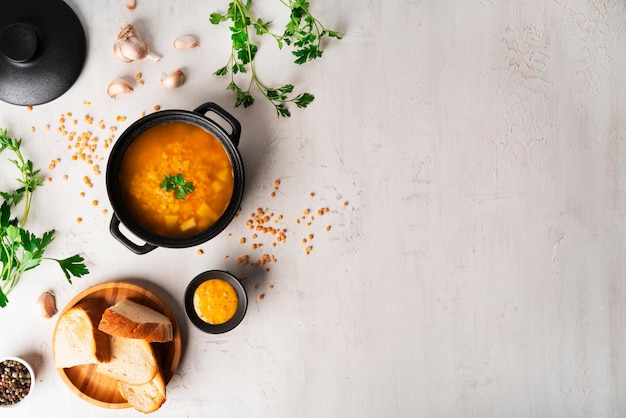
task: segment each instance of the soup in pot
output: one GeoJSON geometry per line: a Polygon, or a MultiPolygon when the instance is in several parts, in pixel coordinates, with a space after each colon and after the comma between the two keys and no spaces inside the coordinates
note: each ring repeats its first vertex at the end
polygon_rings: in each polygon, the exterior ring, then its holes
{"type": "Polygon", "coordinates": [[[196,234],[206,229],[216,222],[226,209],[232,197],[234,186],[234,177],[232,165],[228,155],[221,142],[210,133],[198,126],[184,122],[166,122],[147,129],[135,138],[124,154],[121,164],[119,176],[120,189],[125,206],[135,221],[145,228],[160,235],[170,237],[184,237],[196,234]]]}

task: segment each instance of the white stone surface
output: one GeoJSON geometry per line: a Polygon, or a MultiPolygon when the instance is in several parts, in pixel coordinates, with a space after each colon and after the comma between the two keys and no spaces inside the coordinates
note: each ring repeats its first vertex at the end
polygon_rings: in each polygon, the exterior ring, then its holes
{"type": "MultiPolygon", "coordinates": [[[[0,412],[3,417],[43,416],[138,417],[136,411],[99,409],[79,399],[62,383],[51,361],[50,341],[55,320],[40,319],[33,303],[42,290],[54,289],[61,309],[79,291],[104,281],[139,278],[170,301],[184,331],[184,354],[177,374],[168,385],[168,400],[154,417],[626,417],[625,233],[626,175],[621,166],[626,160],[626,4],[621,0],[378,0],[312,1],[312,10],[329,28],[340,30],[345,39],[328,43],[322,59],[298,68],[269,40],[262,40],[257,63],[260,76],[269,84],[290,83],[317,96],[308,110],[293,109],[291,119],[277,119],[272,107],[260,97],[251,109],[234,109],[225,81],[210,74],[226,62],[230,46],[227,27],[210,25],[209,13],[227,8],[227,1],[139,1],[136,11],[127,12],[122,1],[68,1],[83,22],[88,38],[88,59],[78,82],[61,98],[32,110],[0,103],[0,125],[24,140],[24,151],[51,181],[36,193],[29,227],[36,231],[58,230],[50,256],[84,253],[92,273],[68,285],[55,265],[46,263],[25,275],[0,314],[0,354],[25,356],[37,369],[37,393],[20,407],[0,412]],[[240,147],[247,170],[247,188],[240,215],[222,235],[200,246],[183,250],[158,249],[142,257],[130,253],[109,235],[110,210],[103,175],[95,177],[86,163],[72,161],[67,139],[55,131],[61,113],[74,112],[78,130],[98,132],[98,119],[121,131],[153,107],[191,109],[208,100],[220,103],[243,123],[240,147]],[[199,272],[219,267],[245,276],[251,304],[243,323],[231,333],[215,336],[199,333],[185,318],[181,302],[185,286],[199,272]],[[163,60],[121,64],[110,50],[115,34],[126,22],[134,22],[163,60]],[[289,240],[273,249],[268,235],[259,237],[262,252],[251,250],[246,218],[258,206],[283,215],[289,240]],[[140,73],[145,83],[131,95],[111,102],[104,90],[111,79],[140,73]],[[269,272],[235,263],[238,256],[267,252],[278,259],[269,272]],[[178,90],[166,91],[157,83],[161,73],[184,67],[188,81],[178,90]],[[197,35],[202,47],[188,51],[175,51],[170,43],[184,33],[197,35]],[[308,226],[294,222],[304,210],[328,206],[331,211],[308,226]],[[313,232],[313,252],[306,257],[301,237],[313,232]],[[276,197],[270,198],[275,178],[282,181],[276,197]],[[82,118],[86,113],[95,119],[90,129],[82,118]],[[84,186],[82,176],[92,178],[93,189],[84,186]],[[55,158],[62,160],[53,170],[47,166],[55,158]]],[[[254,9],[263,17],[281,23],[285,18],[278,0],[255,0],[254,9]]],[[[4,161],[0,167],[0,191],[11,186],[15,173],[4,161]]],[[[101,146],[99,166],[104,175],[107,152],[101,146]]]]}

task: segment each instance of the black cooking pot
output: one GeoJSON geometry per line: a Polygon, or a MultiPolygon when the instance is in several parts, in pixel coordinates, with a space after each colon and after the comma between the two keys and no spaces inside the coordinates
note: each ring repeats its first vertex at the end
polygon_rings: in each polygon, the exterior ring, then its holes
{"type": "Polygon", "coordinates": [[[110,232],[116,239],[136,254],[145,254],[158,247],[183,248],[199,245],[213,238],[223,231],[232,220],[239,209],[243,195],[245,178],[242,160],[237,147],[239,142],[241,131],[241,125],[235,118],[219,106],[213,103],[209,102],[201,105],[193,111],[179,110],[167,110],[156,112],[141,118],[126,129],[120,136],[112,149],[107,166],[106,175],[106,184],[108,196],[114,212],[110,225],[110,232]],[[169,237],[158,234],[146,228],[133,218],[126,206],[120,189],[119,172],[125,152],[135,139],[142,133],[150,128],[168,122],[183,122],[198,126],[211,134],[221,142],[231,162],[234,176],[234,184],[232,197],[224,212],[215,223],[194,235],[182,237],[169,237]],[[124,225],[130,232],[145,243],[137,244],[123,234],[120,228],[120,224],[124,225]],[[229,132],[212,118],[213,114],[217,115],[231,127],[229,132]]]}

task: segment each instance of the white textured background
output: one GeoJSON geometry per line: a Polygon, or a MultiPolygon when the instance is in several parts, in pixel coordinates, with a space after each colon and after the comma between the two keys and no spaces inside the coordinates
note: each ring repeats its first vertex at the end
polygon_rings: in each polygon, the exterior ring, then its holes
{"type": "MultiPolygon", "coordinates": [[[[184,329],[185,351],[178,373],[168,386],[168,401],[154,417],[626,417],[625,224],[626,59],[626,3],[622,0],[403,0],[312,0],[312,10],[329,27],[340,31],[345,39],[328,44],[323,59],[298,69],[266,39],[259,53],[259,71],[269,84],[291,82],[317,96],[310,109],[295,110],[289,120],[276,119],[272,108],[259,98],[253,108],[232,110],[243,126],[241,149],[249,176],[242,214],[263,206],[286,216],[289,242],[272,251],[279,260],[269,273],[241,267],[233,260],[246,251],[237,238],[249,235],[242,220],[237,220],[219,237],[201,246],[203,257],[191,250],[158,250],[141,257],[129,253],[107,234],[109,216],[101,216],[76,197],[83,186],[59,179],[64,172],[79,180],[86,168],[69,163],[62,139],[40,128],[68,110],[112,121],[119,113],[129,117],[120,130],[158,103],[164,108],[192,109],[208,99],[231,109],[232,99],[224,90],[225,82],[210,75],[228,59],[228,29],[208,24],[209,13],[226,8],[227,1],[142,1],[131,15],[119,2],[93,2],[68,0],[85,25],[90,45],[87,66],[75,86],[64,96],[31,112],[0,102],[0,126],[25,139],[28,154],[54,181],[41,190],[32,215],[33,229],[56,228],[59,235],[52,252],[84,252],[93,273],[67,286],[54,266],[43,266],[23,279],[0,316],[0,355],[23,355],[35,364],[39,378],[33,399],[1,416],[140,416],[132,410],[102,410],[80,400],[65,387],[51,364],[49,341],[54,323],[38,317],[31,302],[43,289],[54,288],[61,306],[85,287],[109,280],[138,276],[170,297],[184,329]],[[224,268],[245,275],[251,301],[245,321],[231,333],[213,337],[188,326],[181,309],[184,287],[197,273],[212,268],[224,268]],[[113,36],[128,21],[136,21],[164,59],[158,63],[118,64],[109,52],[113,36]],[[128,97],[112,103],[103,92],[109,79],[142,71],[147,84],[128,97]],[[332,212],[310,227],[315,234],[313,254],[305,257],[300,240],[309,230],[294,222],[304,208],[316,209],[328,205],[332,212]],[[181,65],[188,70],[188,82],[176,92],[164,92],[156,81],[159,74],[181,65]],[[182,55],[168,47],[175,36],[191,32],[201,37],[202,49],[182,55]],[[268,198],[275,178],[283,180],[277,198],[268,198]],[[45,169],[51,159],[61,156],[63,162],[52,173],[45,169]]],[[[267,19],[283,20],[277,0],[255,0],[255,11],[267,19]]],[[[107,206],[103,175],[89,195],[107,206]]],[[[0,185],[14,175],[4,164],[0,169],[0,185]]]]}

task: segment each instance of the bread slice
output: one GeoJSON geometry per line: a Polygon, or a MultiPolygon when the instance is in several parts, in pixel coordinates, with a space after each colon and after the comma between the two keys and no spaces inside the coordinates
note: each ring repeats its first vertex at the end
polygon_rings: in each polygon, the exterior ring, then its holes
{"type": "Polygon", "coordinates": [[[149,342],[168,342],[173,340],[173,327],[170,319],[166,316],[144,305],[132,301],[128,299],[122,299],[116,304],[110,307],[105,311],[99,324],[99,329],[111,335],[128,338],[143,339],[149,342]]]}
{"type": "Polygon", "coordinates": [[[124,383],[135,385],[139,385],[147,383],[152,380],[158,371],[158,365],[152,348],[149,342],[145,340],[111,336],[111,360],[107,363],[99,363],[96,368],[97,372],[104,374],[124,383]]]}
{"type": "Polygon", "coordinates": [[[101,316],[108,305],[103,299],[88,299],[77,304],[62,315],[59,319],[53,343],[53,355],[56,368],[70,368],[78,365],[89,364],[106,363],[110,361],[110,336],[97,329],[101,316]]]}
{"type": "Polygon", "coordinates": [[[127,400],[130,405],[137,410],[144,413],[150,413],[156,411],[162,406],[166,399],[166,389],[162,373],[158,372],[151,381],[142,385],[132,385],[118,381],[118,389],[123,398],[127,400]]]}

